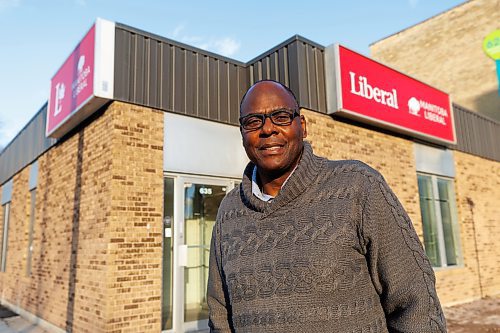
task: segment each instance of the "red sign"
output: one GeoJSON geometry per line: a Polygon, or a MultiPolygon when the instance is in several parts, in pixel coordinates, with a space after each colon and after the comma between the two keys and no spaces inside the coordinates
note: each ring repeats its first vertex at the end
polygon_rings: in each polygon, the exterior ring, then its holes
{"type": "Polygon", "coordinates": [[[335,87],[334,98],[329,101],[329,113],[338,113],[362,121],[371,123],[432,141],[444,142],[456,144],[452,106],[449,95],[428,85],[341,46],[336,45],[326,51],[333,52],[333,61],[327,62],[327,68],[333,65],[336,77],[334,82],[329,84],[335,87]]]}
{"type": "Polygon", "coordinates": [[[47,125],[46,132],[49,135],[55,131],[63,124],[93,96],[94,76],[95,27],[94,25],[74,50],[51,80],[51,88],[47,114],[47,125]]]}

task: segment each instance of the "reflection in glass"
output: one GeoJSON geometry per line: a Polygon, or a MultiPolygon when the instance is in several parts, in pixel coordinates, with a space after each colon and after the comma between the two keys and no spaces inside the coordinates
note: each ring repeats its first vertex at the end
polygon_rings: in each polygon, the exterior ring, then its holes
{"type": "Polygon", "coordinates": [[[209,254],[212,231],[219,206],[226,193],[226,187],[222,186],[195,184],[185,184],[185,243],[188,248],[188,261],[185,270],[185,299],[184,314],[186,322],[208,319],[208,307],[206,301],[206,288],[208,277],[209,254]]]}
{"type": "Polygon", "coordinates": [[[163,284],[162,307],[162,330],[171,329],[172,327],[172,297],[173,287],[172,283],[173,265],[172,259],[173,257],[172,227],[174,207],[174,178],[164,178],[164,205],[163,220],[164,224],[163,263],[163,284]]]}
{"type": "Polygon", "coordinates": [[[454,198],[450,195],[453,190],[451,186],[451,182],[447,180],[438,178],[437,181],[439,197],[439,201],[441,210],[441,215],[443,230],[444,244],[445,242],[446,257],[447,265],[457,265],[457,258],[455,242],[453,230],[452,219],[451,203],[450,201],[454,198]]]}
{"type": "Polygon", "coordinates": [[[431,177],[422,175],[418,175],[418,184],[420,200],[420,204],[424,237],[424,247],[427,255],[433,266],[437,267],[441,265],[441,261],[438,240],[438,234],[436,216],[434,198],[433,194],[431,177]]]}

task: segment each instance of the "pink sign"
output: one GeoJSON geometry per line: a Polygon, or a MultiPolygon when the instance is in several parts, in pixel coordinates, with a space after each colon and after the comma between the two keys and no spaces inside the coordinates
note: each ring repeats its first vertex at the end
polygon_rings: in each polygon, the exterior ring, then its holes
{"type": "Polygon", "coordinates": [[[439,142],[456,143],[453,114],[449,95],[441,91],[370,59],[352,51],[342,46],[338,46],[336,53],[337,96],[336,112],[352,118],[390,128],[400,132],[405,133],[439,142]]]}
{"type": "Polygon", "coordinates": [[[89,31],[54,76],[51,81],[51,87],[47,115],[47,122],[46,133],[48,137],[53,133],[93,97],[94,85],[94,62],[95,40],[95,24],[89,31]]]}

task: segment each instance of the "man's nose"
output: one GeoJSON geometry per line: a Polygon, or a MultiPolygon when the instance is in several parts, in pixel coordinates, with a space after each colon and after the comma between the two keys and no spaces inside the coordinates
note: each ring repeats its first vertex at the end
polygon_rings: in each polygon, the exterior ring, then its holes
{"type": "Polygon", "coordinates": [[[272,122],[270,117],[266,117],[264,120],[264,123],[261,129],[261,133],[266,135],[270,135],[276,131],[276,129],[274,123],[272,122]]]}

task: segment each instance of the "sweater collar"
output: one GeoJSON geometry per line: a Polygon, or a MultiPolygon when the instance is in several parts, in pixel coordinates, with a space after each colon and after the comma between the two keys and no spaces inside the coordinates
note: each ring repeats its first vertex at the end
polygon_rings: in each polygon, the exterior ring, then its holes
{"type": "Polygon", "coordinates": [[[249,208],[257,212],[264,213],[265,216],[298,197],[302,193],[309,187],[317,176],[325,160],[322,158],[314,155],[311,145],[307,142],[304,142],[304,147],[301,159],[298,164],[295,170],[287,180],[274,200],[269,202],[265,202],[259,199],[252,194],[252,174],[255,166],[251,161],[247,166],[244,171],[242,183],[240,189],[240,195],[244,204],[249,208]]]}

